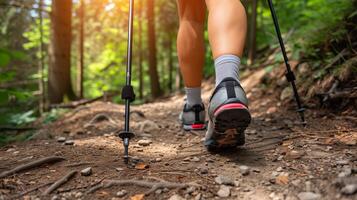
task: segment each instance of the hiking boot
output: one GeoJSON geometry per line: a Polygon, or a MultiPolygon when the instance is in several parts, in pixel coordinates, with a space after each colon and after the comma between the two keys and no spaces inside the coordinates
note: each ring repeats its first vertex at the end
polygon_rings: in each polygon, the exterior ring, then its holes
{"type": "Polygon", "coordinates": [[[245,141],[245,136],[244,132],[251,120],[251,116],[248,109],[248,101],[246,97],[245,93],[239,82],[232,78],[226,78],[216,87],[210,99],[208,110],[209,120],[208,129],[206,133],[205,141],[205,145],[209,151],[213,151],[218,150],[224,148],[229,148],[244,145],[245,141]]]}
{"type": "Polygon", "coordinates": [[[183,129],[187,131],[192,130],[202,130],[206,129],[205,118],[205,108],[203,104],[198,104],[191,106],[189,106],[186,102],[183,109],[183,110],[180,114],[179,118],[183,126],[183,129]]]}

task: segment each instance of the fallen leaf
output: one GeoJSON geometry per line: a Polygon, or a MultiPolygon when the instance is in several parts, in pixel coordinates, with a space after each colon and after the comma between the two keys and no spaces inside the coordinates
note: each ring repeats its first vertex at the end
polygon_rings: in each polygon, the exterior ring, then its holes
{"type": "Polygon", "coordinates": [[[144,170],[144,169],[148,169],[149,167],[150,166],[144,163],[140,162],[135,165],[135,169],[144,170]]]}
{"type": "Polygon", "coordinates": [[[338,141],[347,145],[356,145],[357,143],[357,136],[356,132],[352,133],[344,133],[340,135],[336,136],[336,139],[340,140],[338,141]]]}
{"type": "Polygon", "coordinates": [[[143,200],[145,195],[146,194],[136,194],[138,195],[131,196],[130,199],[133,200],[143,200]]]}
{"type": "Polygon", "coordinates": [[[288,184],[289,181],[288,176],[281,175],[277,177],[276,178],[276,183],[280,185],[284,185],[288,184]]]}

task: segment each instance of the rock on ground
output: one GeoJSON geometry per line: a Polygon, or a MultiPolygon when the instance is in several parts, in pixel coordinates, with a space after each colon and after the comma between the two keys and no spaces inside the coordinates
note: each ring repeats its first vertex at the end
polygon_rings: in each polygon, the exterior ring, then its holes
{"type": "Polygon", "coordinates": [[[302,192],[298,194],[299,199],[302,200],[319,200],[321,199],[321,195],[316,193],[310,192],[302,192]]]}

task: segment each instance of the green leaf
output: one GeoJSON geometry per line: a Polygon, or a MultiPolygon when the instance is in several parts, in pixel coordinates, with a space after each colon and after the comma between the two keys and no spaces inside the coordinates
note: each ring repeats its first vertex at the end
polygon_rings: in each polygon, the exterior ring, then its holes
{"type": "Polygon", "coordinates": [[[4,67],[4,66],[8,65],[11,59],[10,55],[7,53],[3,51],[0,51],[0,67],[4,67]]]}

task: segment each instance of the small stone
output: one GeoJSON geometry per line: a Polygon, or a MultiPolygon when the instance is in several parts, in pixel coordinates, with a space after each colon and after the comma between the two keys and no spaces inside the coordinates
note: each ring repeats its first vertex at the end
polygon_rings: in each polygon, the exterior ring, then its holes
{"type": "Polygon", "coordinates": [[[229,197],[230,195],[230,188],[229,186],[221,185],[219,191],[217,193],[218,196],[223,198],[225,197],[229,197]]]}
{"type": "Polygon", "coordinates": [[[338,177],[341,178],[349,176],[352,174],[352,169],[348,167],[346,168],[344,168],[343,171],[338,174],[338,177]]]}
{"type": "Polygon", "coordinates": [[[357,191],[357,184],[350,184],[348,185],[347,185],[341,189],[341,193],[345,195],[352,195],[356,193],[357,191]]]}
{"type": "Polygon", "coordinates": [[[305,184],[305,189],[307,192],[311,192],[312,190],[312,185],[311,181],[306,181],[305,184]]]}
{"type": "Polygon", "coordinates": [[[275,170],[278,172],[282,172],[283,170],[283,168],[281,167],[279,167],[275,170]]]}
{"type": "Polygon", "coordinates": [[[260,173],[261,171],[260,170],[255,168],[256,169],[251,170],[256,173],[260,173]]]}
{"type": "Polygon", "coordinates": [[[93,168],[90,167],[86,168],[82,170],[81,171],[81,175],[84,176],[88,176],[92,174],[92,169],[93,168]]]}
{"type": "Polygon", "coordinates": [[[203,167],[199,169],[200,173],[203,174],[208,174],[208,168],[207,167],[203,167]]]}
{"type": "Polygon", "coordinates": [[[185,198],[184,198],[179,195],[176,194],[172,196],[167,200],[185,200],[185,198]]]}
{"type": "Polygon", "coordinates": [[[201,160],[197,157],[194,157],[190,160],[193,162],[199,162],[201,160]]]}
{"type": "Polygon", "coordinates": [[[316,193],[310,192],[302,192],[298,194],[298,198],[301,200],[317,200],[321,199],[321,195],[316,193]]]}
{"type": "Polygon", "coordinates": [[[10,148],[6,150],[6,152],[10,152],[15,151],[15,148],[10,148]]]}
{"type": "Polygon", "coordinates": [[[151,140],[147,139],[143,139],[138,141],[138,145],[143,146],[148,146],[153,142],[151,140]]]}
{"type": "Polygon", "coordinates": [[[234,181],[234,185],[235,187],[239,187],[240,186],[240,182],[238,181],[234,181]]]}
{"type": "Polygon", "coordinates": [[[196,195],[194,199],[195,200],[201,200],[202,198],[202,193],[200,193],[196,195]]]}
{"type": "Polygon", "coordinates": [[[121,190],[117,192],[116,195],[118,197],[124,197],[127,193],[127,191],[125,190],[121,190]]]}
{"type": "Polygon", "coordinates": [[[116,171],[120,172],[125,170],[122,168],[116,168],[115,167],[116,171]]]}
{"type": "Polygon", "coordinates": [[[240,173],[244,176],[248,175],[250,171],[249,167],[244,165],[243,165],[239,167],[240,173]]]}
{"type": "Polygon", "coordinates": [[[57,139],[57,143],[58,142],[62,143],[66,141],[66,138],[64,137],[58,137],[57,139]]]}
{"type": "Polygon", "coordinates": [[[192,187],[188,187],[186,190],[186,194],[190,194],[194,192],[196,189],[197,188],[190,186],[192,187]]]}
{"type": "Polygon", "coordinates": [[[161,158],[157,158],[156,157],[155,162],[161,162],[163,160],[161,158]]]}
{"type": "Polygon", "coordinates": [[[77,192],[78,193],[74,193],[76,194],[74,195],[76,199],[77,197],[77,199],[83,196],[83,193],[79,192],[77,192]]]}
{"type": "Polygon", "coordinates": [[[72,140],[68,140],[63,143],[66,145],[74,145],[74,141],[72,140]]]}
{"type": "Polygon", "coordinates": [[[163,191],[160,189],[158,189],[154,192],[157,194],[161,194],[163,191]]]}
{"type": "Polygon", "coordinates": [[[60,199],[58,195],[54,195],[51,199],[52,200],[59,200],[60,199]]]}
{"type": "Polygon", "coordinates": [[[297,187],[301,184],[301,180],[299,179],[295,179],[297,180],[293,180],[291,183],[295,186],[297,187]]]}
{"type": "Polygon", "coordinates": [[[230,177],[220,175],[215,178],[215,182],[221,185],[234,185],[234,180],[230,177]]]}
{"type": "Polygon", "coordinates": [[[348,165],[349,164],[349,160],[340,160],[335,162],[337,163],[335,164],[340,165],[348,165]]]}

